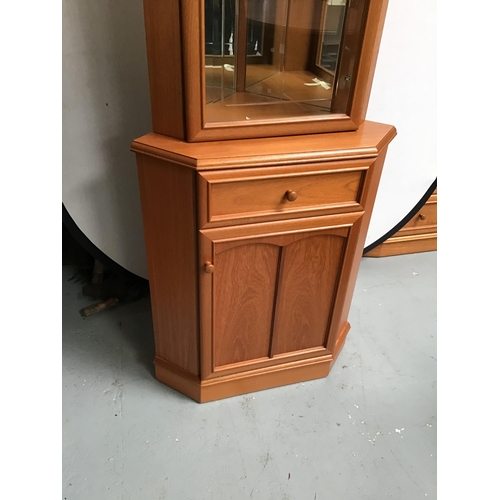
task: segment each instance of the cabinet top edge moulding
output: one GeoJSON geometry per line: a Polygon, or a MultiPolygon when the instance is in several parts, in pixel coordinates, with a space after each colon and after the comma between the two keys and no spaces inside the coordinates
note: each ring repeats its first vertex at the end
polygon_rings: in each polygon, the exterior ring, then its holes
{"type": "Polygon", "coordinates": [[[331,161],[375,158],[382,152],[397,134],[394,126],[365,120],[357,130],[351,133],[337,135],[338,139],[332,144],[332,134],[314,134],[273,138],[262,138],[250,140],[215,141],[204,143],[188,143],[165,135],[150,133],[134,140],[131,147],[133,152],[158,158],[199,171],[227,168],[261,167],[269,165],[282,165],[331,162],[331,161]]]}
{"type": "Polygon", "coordinates": [[[151,105],[154,132],[188,142],[196,142],[327,133],[357,130],[365,118],[387,8],[388,0],[144,0],[145,25],[151,105]]]}

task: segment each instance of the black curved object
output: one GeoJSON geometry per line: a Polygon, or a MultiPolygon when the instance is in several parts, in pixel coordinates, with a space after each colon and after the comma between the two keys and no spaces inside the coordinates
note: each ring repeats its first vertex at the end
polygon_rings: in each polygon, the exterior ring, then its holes
{"type": "Polygon", "coordinates": [[[437,177],[420,200],[413,208],[400,222],[384,235],[373,243],[364,249],[363,254],[364,255],[372,250],[381,244],[396,233],[406,225],[418,212],[425,204],[436,188],[437,186],[437,177]]]}
{"type": "Polygon", "coordinates": [[[71,235],[84,250],[94,258],[113,271],[126,277],[127,276],[136,280],[142,280],[145,282],[149,282],[144,278],[139,276],[123,267],[110,258],[97,247],[89,239],[77,225],[72,218],[63,203],[62,206],[62,220],[63,224],[68,230],[71,235]]]}

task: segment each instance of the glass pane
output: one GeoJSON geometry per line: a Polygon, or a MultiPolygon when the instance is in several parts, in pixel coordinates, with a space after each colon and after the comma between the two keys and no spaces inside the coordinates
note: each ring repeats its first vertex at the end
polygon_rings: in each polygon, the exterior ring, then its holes
{"type": "Polygon", "coordinates": [[[321,47],[319,52],[318,65],[322,67],[325,71],[335,74],[337,65],[345,13],[345,0],[328,0],[325,6],[325,10],[323,18],[323,30],[321,40],[321,47]]]}
{"type": "Polygon", "coordinates": [[[346,0],[205,0],[205,53],[206,101],[205,118],[207,122],[229,122],[330,114],[335,107],[332,103],[346,13],[346,0]]]}
{"type": "Polygon", "coordinates": [[[235,45],[234,38],[236,29],[235,24],[236,17],[235,13],[237,0],[205,0],[205,67],[206,89],[206,104],[210,104],[222,102],[228,96],[235,92],[235,75],[234,71],[235,59],[234,49],[235,45]]]}

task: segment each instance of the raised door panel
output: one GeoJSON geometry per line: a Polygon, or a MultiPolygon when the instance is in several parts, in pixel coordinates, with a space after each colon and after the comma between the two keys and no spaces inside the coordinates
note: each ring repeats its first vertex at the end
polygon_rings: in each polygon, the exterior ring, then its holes
{"type": "Polygon", "coordinates": [[[202,371],[203,379],[279,364],[286,359],[291,361],[329,354],[327,346],[346,247],[352,224],[362,216],[358,213],[314,218],[322,220],[308,221],[300,220],[225,228],[200,230],[200,267],[202,271],[200,281],[202,371]],[[317,228],[307,227],[305,223],[318,224],[317,228]]]}
{"type": "Polygon", "coordinates": [[[316,347],[326,347],[327,335],[330,326],[335,296],[345,244],[345,238],[332,234],[324,234],[301,239],[283,248],[278,299],[277,298],[272,355],[281,354],[316,347]]]}
{"type": "Polygon", "coordinates": [[[215,368],[226,365],[268,357],[269,353],[273,316],[273,311],[279,255],[280,251],[279,246],[262,243],[249,243],[243,245],[227,249],[217,254],[215,261],[217,272],[213,274],[214,312],[213,324],[214,362],[215,368]]]}

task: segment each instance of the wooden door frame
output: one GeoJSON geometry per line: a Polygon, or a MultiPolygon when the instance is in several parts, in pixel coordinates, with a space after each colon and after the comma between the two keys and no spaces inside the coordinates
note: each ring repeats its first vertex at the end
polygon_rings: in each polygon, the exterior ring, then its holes
{"type": "MultiPolygon", "coordinates": [[[[352,95],[347,114],[306,117],[296,117],[276,120],[260,120],[252,122],[232,122],[208,124],[205,120],[205,85],[203,32],[204,20],[204,3],[200,1],[181,2],[181,22],[183,65],[185,125],[185,138],[188,142],[291,135],[307,133],[320,133],[356,130],[365,118],[388,2],[388,0],[366,0],[369,1],[366,26],[359,58],[355,89],[352,95]]],[[[163,114],[167,110],[160,110],[163,114]]]]}
{"type": "Polygon", "coordinates": [[[331,325],[338,324],[338,313],[336,306],[338,291],[346,287],[350,274],[349,269],[344,269],[345,263],[349,258],[348,252],[352,251],[352,236],[356,233],[364,212],[342,214],[257,224],[199,230],[198,246],[199,258],[198,267],[199,271],[200,327],[200,367],[201,379],[205,380],[242,372],[315,357],[333,354],[333,347],[339,332],[333,330],[331,325]],[[345,249],[339,265],[340,273],[331,312],[327,347],[316,347],[290,353],[279,354],[260,360],[249,360],[220,368],[214,367],[213,304],[214,289],[213,275],[204,271],[205,263],[215,263],[215,272],[217,272],[215,245],[230,246],[268,239],[303,234],[305,238],[312,235],[333,231],[346,238],[345,249]]]}

